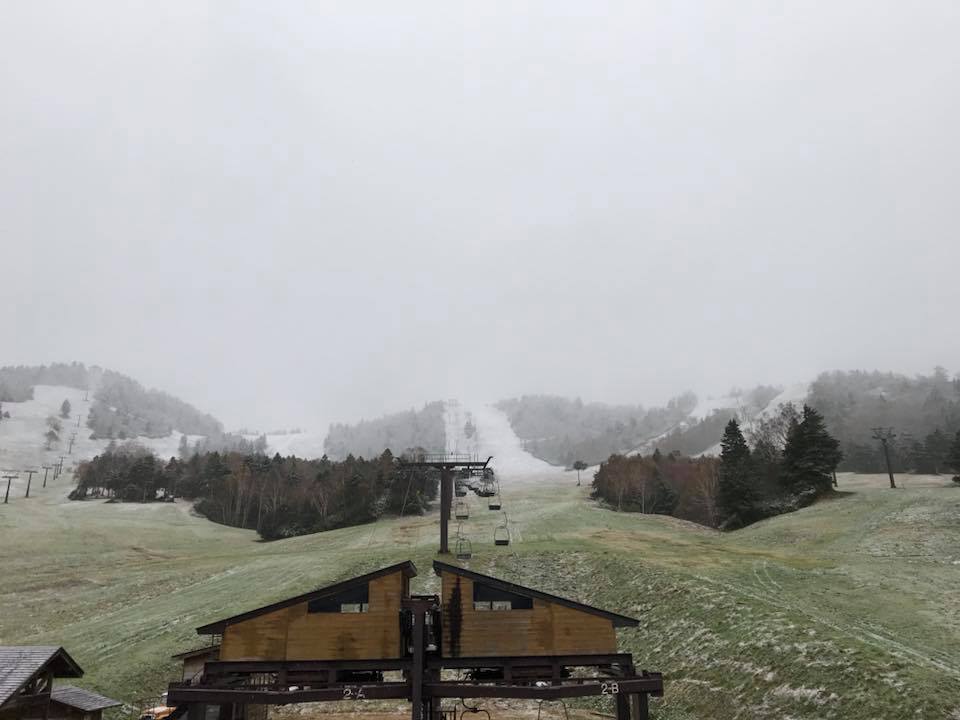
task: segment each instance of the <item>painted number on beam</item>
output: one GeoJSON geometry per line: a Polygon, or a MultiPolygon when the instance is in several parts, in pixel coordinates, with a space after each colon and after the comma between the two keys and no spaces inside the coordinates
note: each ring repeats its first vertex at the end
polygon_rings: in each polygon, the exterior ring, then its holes
{"type": "Polygon", "coordinates": [[[363,686],[345,686],[343,689],[343,700],[356,700],[365,699],[366,697],[363,686]]]}
{"type": "Polygon", "coordinates": [[[619,684],[616,682],[605,682],[601,684],[601,695],[615,695],[620,693],[619,684]]]}

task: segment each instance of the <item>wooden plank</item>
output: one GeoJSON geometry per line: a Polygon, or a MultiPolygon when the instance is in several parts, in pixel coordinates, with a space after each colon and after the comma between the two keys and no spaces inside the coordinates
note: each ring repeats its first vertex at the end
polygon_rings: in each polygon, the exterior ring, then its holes
{"type": "Polygon", "coordinates": [[[307,601],[264,614],[227,626],[223,636],[220,659],[226,661],[259,661],[364,659],[375,658],[394,659],[402,657],[399,618],[400,607],[406,582],[402,572],[398,571],[369,581],[369,611],[362,613],[309,613],[307,601]]]}
{"type": "Polygon", "coordinates": [[[501,656],[617,653],[617,644],[614,626],[609,619],[534,597],[532,610],[473,610],[473,579],[444,571],[441,575],[443,606],[443,651],[446,656],[501,656]],[[452,601],[459,590],[459,605],[452,601]]]}

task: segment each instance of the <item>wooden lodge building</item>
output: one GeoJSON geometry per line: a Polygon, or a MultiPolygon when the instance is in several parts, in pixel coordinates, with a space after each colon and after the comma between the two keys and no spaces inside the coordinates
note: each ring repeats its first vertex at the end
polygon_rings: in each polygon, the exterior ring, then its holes
{"type": "Polygon", "coordinates": [[[356,699],[406,698],[412,702],[412,720],[439,720],[446,714],[443,699],[496,697],[550,700],[592,695],[612,695],[616,701],[618,720],[644,720],[648,715],[648,695],[661,695],[663,686],[659,673],[636,672],[631,655],[618,652],[616,628],[637,626],[638,620],[438,561],[432,565],[441,582],[441,595],[411,595],[410,582],[418,570],[408,561],[198,627],[197,633],[211,637],[210,646],[181,655],[185,666],[181,681],[170,684],[167,704],[177,706],[176,716],[189,714],[189,720],[249,720],[253,715],[247,706],[356,699]],[[450,670],[460,671],[466,680],[448,680],[450,670]]]}
{"type": "Polygon", "coordinates": [[[100,720],[104,709],[118,706],[122,703],[81,688],[54,685],[55,678],[80,678],[84,673],[79,666],[61,646],[0,646],[0,720],[100,720]]]}

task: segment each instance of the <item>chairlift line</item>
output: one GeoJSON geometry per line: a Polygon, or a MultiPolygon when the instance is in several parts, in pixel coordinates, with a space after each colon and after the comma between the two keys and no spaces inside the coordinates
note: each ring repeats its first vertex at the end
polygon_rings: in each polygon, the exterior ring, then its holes
{"type": "Polygon", "coordinates": [[[508,517],[505,511],[503,513],[504,517],[504,521],[502,525],[496,527],[494,533],[494,544],[497,546],[506,546],[510,544],[510,534],[508,517]]]}

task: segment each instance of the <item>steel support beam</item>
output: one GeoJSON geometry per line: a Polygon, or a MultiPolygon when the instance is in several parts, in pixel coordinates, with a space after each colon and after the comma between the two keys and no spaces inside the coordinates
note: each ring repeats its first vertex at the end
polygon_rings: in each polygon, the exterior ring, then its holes
{"type": "Polygon", "coordinates": [[[279,690],[229,689],[195,687],[169,688],[167,704],[221,704],[229,703],[252,704],[285,704],[330,701],[371,699],[405,699],[410,697],[410,685],[405,682],[384,682],[365,684],[347,684],[315,689],[277,691],[279,690]]]}
{"type": "Polygon", "coordinates": [[[440,554],[449,554],[449,521],[452,508],[453,486],[453,472],[451,468],[444,467],[441,470],[440,491],[441,489],[440,544],[440,554]]]}
{"type": "Polygon", "coordinates": [[[425,694],[434,697],[450,697],[454,698],[467,697],[475,698],[486,697],[551,700],[576,697],[639,693],[662,694],[663,688],[662,678],[655,676],[645,678],[623,679],[603,683],[594,681],[582,683],[544,686],[528,685],[488,685],[453,682],[429,683],[425,686],[425,694]]]}

